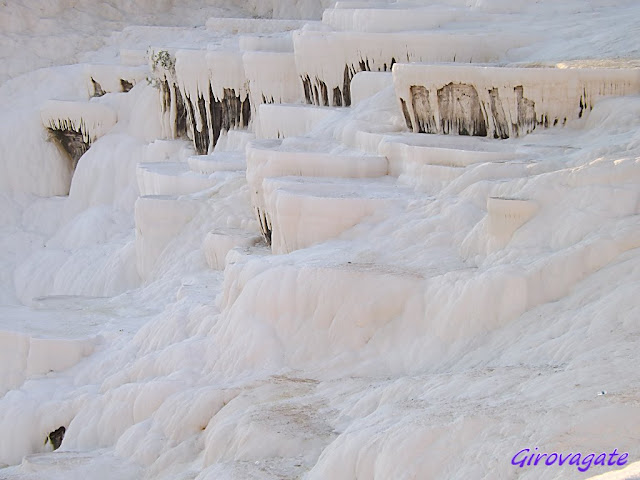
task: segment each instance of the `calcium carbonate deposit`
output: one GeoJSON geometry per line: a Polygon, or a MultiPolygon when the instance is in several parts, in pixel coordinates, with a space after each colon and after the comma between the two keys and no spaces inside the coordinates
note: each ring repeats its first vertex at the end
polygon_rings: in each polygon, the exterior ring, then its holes
{"type": "Polygon", "coordinates": [[[4,0],[0,8],[0,480],[353,480],[640,479],[640,5],[636,0],[128,0],[4,0]]]}

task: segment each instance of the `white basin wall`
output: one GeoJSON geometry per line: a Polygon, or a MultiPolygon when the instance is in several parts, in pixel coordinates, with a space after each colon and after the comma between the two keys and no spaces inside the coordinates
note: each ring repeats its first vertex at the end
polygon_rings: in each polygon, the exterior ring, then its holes
{"type": "Polygon", "coordinates": [[[187,224],[194,218],[202,207],[203,203],[185,198],[175,198],[166,196],[139,197],[135,205],[136,243],[136,256],[138,272],[141,278],[148,279],[158,258],[168,244],[181,230],[187,224]]]}
{"type": "Polygon", "coordinates": [[[211,17],[206,22],[206,28],[211,31],[217,33],[237,34],[240,33],[272,33],[290,31],[300,28],[309,21],[290,19],[266,19],[223,17],[211,17]]]}
{"type": "Polygon", "coordinates": [[[260,104],[281,103],[297,103],[302,101],[303,94],[296,66],[294,52],[262,52],[244,52],[243,57],[244,67],[249,84],[251,107],[254,113],[260,104]]]}
{"type": "MultiPolygon", "coordinates": [[[[245,128],[249,125],[251,113],[248,84],[240,51],[182,49],[175,52],[175,80],[171,80],[179,90],[182,97],[184,113],[187,118],[187,131],[198,154],[211,153],[221,133],[234,128],[245,128]]],[[[178,114],[177,95],[169,81],[169,96],[171,119],[169,123],[173,125],[178,114]]]]}
{"type": "Polygon", "coordinates": [[[247,157],[247,180],[249,184],[252,197],[252,204],[259,212],[264,210],[265,203],[262,188],[264,178],[290,176],[352,178],[379,177],[387,175],[388,167],[387,159],[382,156],[365,155],[355,152],[335,150],[331,151],[314,151],[315,148],[322,148],[326,142],[308,141],[297,138],[295,142],[284,142],[280,140],[262,141],[256,141],[249,144],[246,151],[247,157]]]}
{"type": "Polygon", "coordinates": [[[0,398],[7,390],[19,387],[26,379],[36,376],[65,370],[76,364],[83,358],[94,351],[96,340],[87,338],[81,339],[36,338],[22,333],[9,331],[0,331],[0,398]]]}
{"type": "Polygon", "coordinates": [[[81,102],[50,100],[43,105],[40,112],[42,122],[44,126],[55,130],[72,130],[81,134],[86,144],[90,144],[105,134],[114,126],[117,121],[117,116],[115,111],[109,107],[101,103],[95,101],[87,102],[81,102]]]}
{"type": "Polygon", "coordinates": [[[491,235],[495,236],[502,245],[506,244],[511,238],[514,232],[534,216],[538,208],[537,204],[531,200],[491,197],[487,199],[488,222],[488,231],[491,235]]]}
{"type": "Polygon", "coordinates": [[[247,52],[251,51],[255,52],[259,51],[270,52],[286,52],[293,53],[293,44],[291,32],[280,32],[275,34],[253,34],[241,35],[239,38],[239,46],[240,50],[247,52]]]}
{"type": "Polygon", "coordinates": [[[393,70],[394,85],[408,127],[416,132],[486,136],[497,138],[515,137],[529,133],[537,127],[563,126],[568,121],[583,117],[592,109],[595,102],[606,96],[633,95],[640,93],[640,69],[577,68],[573,69],[547,68],[514,68],[450,65],[396,64],[393,70]]]}
{"type": "Polygon", "coordinates": [[[333,114],[338,113],[338,109],[327,108],[308,105],[286,104],[261,104],[258,109],[258,125],[256,128],[256,136],[260,139],[272,139],[302,136],[308,133],[329,116],[333,114]]]}
{"type": "Polygon", "coordinates": [[[241,231],[230,230],[232,231],[209,232],[203,242],[202,248],[209,267],[215,270],[224,270],[226,263],[226,255],[233,249],[239,247],[250,247],[256,245],[261,239],[259,236],[241,231]]]}
{"type": "Polygon", "coordinates": [[[390,170],[390,175],[399,176],[404,173],[405,166],[412,163],[424,164],[464,168],[464,167],[478,163],[491,162],[502,162],[516,158],[518,156],[513,152],[504,152],[480,151],[435,147],[412,145],[396,142],[383,142],[380,147],[381,153],[385,154],[389,160],[390,170]]]}
{"type": "Polygon", "coordinates": [[[263,182],[265,202],[265,217],[271,232],[271,241],[272,251],[277,254],[287,253],[335,238],[367,217],[390,206],[402,204],[405,200],[403,196],[406,192],[387,184],[375,185],[370,183],[341,181],[317,180],[301,177],[297,179],[285,178],[266,178],[263,182]]]}
{"type": "Polygon", "coordinates": [[[370,72],[365,71],[357,73],[352,79],[350,86],[351,103],[354,107],[363,100],[372,96],[386,88],[393,85],[393,78],[391,72],[370,72]]]}
{"type": "Polygon", "coordinates": [[[375,5],[370,8],[340,8],[326,9],[323,14],[323,22],[336,30],[366,32],[374,32],[385,33],[403,31],[433,29],[469,14],[469,11],[456,10],[449,7],[434,6],[425,8],[400,8],[392,6],[383,9],[375,5]]]}
{"type": "Polygon", "coordinates": [[[190,171],[188,163],[164,163],[142,163],[137,165],[136,172],[139,191],[141,196],[166,195],[183,195],[196,192],[210,188],[218,182],[214,179],[211,179],[202,174],[190,171]]]}
{"type": "Polygon", "coordinates": [[[189,156],[188,161],[189,168],[194,172],[209,175],[216,172],[227,171],[242,171],[246,170],[246,163],[244,154],[236,152],[215,152],[210,155],[189,156]]]}
{"type": "Polygon", "coordinates": [[[145,80],[149,72],[149,68],[144,61],[144,65],[132,66],[107,64],[101,65],[97,64],[91,65],[87,65],[85,69],[85,75],[89,96],[94,96],[96,87],[92,81],[97,82],[103,91],[107,93],[112,92],[123,92],[125,85],[122,81],[126,82],[133,85],[145,80]]]}

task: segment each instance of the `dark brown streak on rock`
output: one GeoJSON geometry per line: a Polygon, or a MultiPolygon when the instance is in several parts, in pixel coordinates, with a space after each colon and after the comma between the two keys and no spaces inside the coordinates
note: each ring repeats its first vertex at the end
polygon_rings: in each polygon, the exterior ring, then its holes
{"type": "Polygon", "coordinates": [[[187,137],[187,112],[185,107],[185,103],[182,95],[177,85],[173,84],[174,93],[176,101],[176,110],[175,125],[176,133],[178,137],[187,137]]]}
{"type": "Polygon", "coordinates": [[[91,79],[93,87],[93,92],[92,97],[100,97],[106,94],[106,93],[102,88],[100,84],[91,77],[91,79]]]}
{"type": "Polygon", "coordinates": [[[336,106],[342,106],[342,103],[343,97],[339,87],[335,87],[333,91],[333,105],[336,106]]]}
{"type": "Polygon", "coordinates": [[[437,91],[438,103],[441,121],[442,132],[446,134],[451,133],[462,135],[477,136],[487,136],[486,122],[477,91],[473,85],[457,83],[450,83],[437,91]]]}
{"type": "Polygon", "coordinates": [[[401,98],[400,100],[401,104],[402,112],[404,116],[406,124],[409,129],[413,131],[413,126],[412,122],[405,100],[401,98]]]}
{"type": "Polygon", "coordinates": [[[268,246],[272,245],[271,244],[272,238],[272,232],[269,220],[266,214],[266,212],[262,212],[259,208],[256,208],[256,212],[260,226],[261,232],[268,246]]]}
{"type": "MultiPolygon", "coordinates": [[[[246,128],[247,126],[248,128],[251,118],[251,106],[248,94],[245,99],[242,103],[242,126],[246,128]]],[[[273,103],[273,97],[270,102],[273,103]]]]}
{"type": "Polygon", "coordinates": [[[351,105],[351,100],[350,87],[351,81],[352,75],[351,77],[351,72],[348,65],[345,65],[342,94],[344,102],[342,103],[347,107],[351,105]]]}
{"type": "Polygon", "coordinates": [[[69,129],[62,130],[49,128],[48,129],[49,136],[69,161],[71,172],[74,172],[78,162],[81,157],[89,149],[90,144],[85,141],[82,133],[69,129]]]}
{"type": "MultiPolygon", "coordinates": [[[[205,128],[206,122],[206,118],[205,120],[202,131],[198,131],[197,124],[196,113],[190,98],[187,95],[186,100],[193,137],[194,146],[196,151],[199,155],[203,155],[207,154],[209,141],[207,128],[205,128]]],[[[204,104],[204,99],[199,96],[198,103],[199,107],[201,105],[200,98],[204,104]]],[[[201,115],[202,111],[197,114],[201,115]]]]}
{"type": "MultiPolygon", "coordinates": [[[[413,111],[416,124],[411,127],[419,133],[437,133],[437,128],[433,111],[430,104],[429,97],[429,91],[423,86],[414,86],[416,85],[410,87],[410,91],[413,111]]],[[[410,122],[410,117],[407,123],[408,125],[410,122]]],[[[405,115],[405,121],[407,118],[405,115]]]]}
{"type": "Polygon", "coordinates": [[[307,74],[306,76],[301,76],[301,80],[302,80],[305,97],[307,104],[314,104],[311,82],[310,78],[307,74]]]}
{"type": "Polygon", "coordinates": [[[328,91],[326,83],[323,81],[318,79],[317,81],[319,86],[321,96],[322,106],[329,106],[328,91]]]}
{"type": "Polygon", "coordinates": [[[509,138],[509,126],[499,94],[497,87],[489,90],[491,114],[492,114],[493,120],[495,127],[494,134],[494,138],[506,139],[509,138]]]}
{"type": "Polygon", "coordinates": [[[518,136],[530,133],[535,129],[537,124],[535,106],[535,102],[524,97],[523,86],[518,86],[514,88],[516,94],[517,104],[517,130],[518,136]]]}
{"type": "Polygon", "coordinates": [[[120,83],[122,91],[123,92],[128,92],[132,89],[134,85],[130,82],[124,79],[120,79],[120,83]]]}
{"type": "Polygon", "coordinates": [[[209,89],[210,101],[210,115],[212,123],[213,139],[213,145],[216,145],[220,135],[222,128],[223,111],[222,110],[222,102],[218,101],[214,96],[211,85],[209,89]]]}

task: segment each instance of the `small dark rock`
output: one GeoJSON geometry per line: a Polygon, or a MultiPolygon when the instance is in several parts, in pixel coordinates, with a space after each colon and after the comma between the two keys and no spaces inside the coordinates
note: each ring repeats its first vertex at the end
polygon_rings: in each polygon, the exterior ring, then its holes
{"type": "Polygon", "coordinates": [[[102,89],[101,85],[92,78],[91,79],[94,91],[92,96],[95,97],[99,97],[104,96],[106,92],[102,89]]]}
{"type": "Polygon", "coordinates": [[[54,452],[60,447],[65,435],[66,429],[63,425],[57,429],[49,434],[46,440],[52,444],[54,452]]]}
{"type": "Polygon", "coordinates": [[[130,82],[124,79],[120,79],[120,81],[122,92],[129,92],[133,87],[133,83],[130,82]]]}

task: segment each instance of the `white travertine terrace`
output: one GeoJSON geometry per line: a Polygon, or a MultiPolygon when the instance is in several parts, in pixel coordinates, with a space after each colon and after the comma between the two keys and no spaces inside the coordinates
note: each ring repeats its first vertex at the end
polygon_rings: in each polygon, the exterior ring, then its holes
{"type": "Polygon", "coordinates": [[[305,86],[305,95],[307,102],[318,105],[347,106],[351,105],[350,92],[350,80],[358,71],[390,71],[395,63],[416,62],[495,62],[501,59],[509,50],[525,43],[529,35],[521,35],[490,33],[477,34],[469,33],[446,33],[438,31],[381,33],[347,32],[341,31],[317,31],[309,29],[294,31],[293,37],[297,68],[305,86]]]}
{"type": "Polygon", "coordinates": [[[136,264],[139,275],[143,278],[149,277],[158,259],[167,245],[176,237],[184,226],[192,220],[203,207],[201,203],[188,198],[183,198],[167,195],[139,197],[135,204],[135,217],[136,233],[135,237],[136,259],[136,264]]]}
{"type": "Polygon", "coordinates": [[[333,115],[339,115],[342,111],[338,109],[319,107],[312,105],[290,104],[263,104],[259,106],[258,117],[259,124],[256,128],[257,137],[264,139],[274,139],[305,135],[315,128],[321,123],[333,115]]]}
{"type": "Polygon", "coordinates": [[[388,87],[394,84],[391,72],[372,72],[364,71],[356,74],[351,81],[350,87],[351,101],[352,105],[355,106],[363,100],[368,98],[388,87]]]}
{"type": "Polygon", "coordinates": [[[321,178],[289,177],[264,179],[262,187],[265,200],[263,228],[267,232],[274,253],[282,254],[308,247],[335,238],[367,217],[385,210],[403,205],[411,195],[411,191],[386,182],[365,179],[353,180],[321,178]]]}
{"type": "Polygon", "coordinates": [[[134,65],[130,66],[124,65],[95,64],[85,66],[85,73],[88,92],[90,96],[99,96],[105,93],[118,92],[126,92],[138,83],[145,80],[148,74],[148,69],[146,65],[134,65]]]}
{"type": "Polygon", "coordinates": [[[214,50],[192,50],[182,49],[177,51],[175,68],[176,82],[185,103],[188,130],[199,154],[210,153],[222,131],[248,125],[250,121],[250,106],[248,82],[245,74],[242,53],[238,51],[214,50]]]}
{"type": "Polygon", "coordinates": [[[208,266],[212,269],[217,270],[224,270],[226,265],[226,258],[229,252],[234,249],[251,247],[260,242],[261,238],[259,235],[252,234],[239,230],[226,230],[222,231],[217,231],[209,232],[203,241],[202,249],[207,261],[208,266]]]}
{"type": "Polygon", "coordinates": [[[250,51],[243,54],[243,60],[244,68],[249,85],[250,99],[253,112],[262,104],[300,103],[304,97],[301,85],[298,76],[293,52],[250,51]]]}
{"type": "Polygon", "coordinates": [[[263,234],[268,238],[273,210],[267,211],[267,201],[264,191],[264,183],[266,178],[292,176],[348,178],[383,177],[388,174],[388,162],[385,156],[364,155],[360,152],[308,139],[301,138],[288,140],[265,140],[252,142],[246,147],[247,163],[247,180],[250,190],[253,207],[256,211],[263,234]]]}
{"type": "Polygon", "coordinates": [[[81,134],[85,143],[90,144],[105,134],[116,124],[117,118],[116,112],[111,108],[103,104],[95,102],[81,102],[49,100],[43,106],[40,111],[40,114],[43,125],[54,130],[71,130],[81,134]]]}
{"type": "Polygon", "coordinates": [[[217,34],[225,33],[230,34],[257,33],[267,34],[272,33],[295,30],[301,27],[307,22],[297,19],[263,19],[241,18],[219,17],[211,17],[206,22],[206,28],[211,31],[217,34]]]}
{"type": "Polygon", "coordinates": [[[393,71],[394,85],[409,128],[416,132],[471,135],[505,138],[523,135],[531,132],[537,127],[564,126],[567,121],[580,118],[591,110],[596,101],[608,96],[634,95],[640,93],[640,69],[576,68],[518,68],[451,65],[396,64],[393,71]]]}
{"type": "MultiPolygon", "coordinates": [[[[370,0],[162,0],[27,0],[2,2],[0,24],[0,192],[0,432],[1,480],[175,480],[368,479],[489,480],[594,479],[614,465],[517,465],[512,462],[519,449],[588,455],[603,449],[629,452],[629,464],[640,458],[638,286],[640,282],[640,73],[638,0],[370,0]],[[59,452],[42,441],[63,425],[67,430],[59,452]],[[71,164],[50,139],[60,143],[73,156],[71,164]],[[314,19],[273,20],[285,15],[314,19]]],[[[637,464],[602,478],[628,480],[638,474],[637,464]]]]}
{"type": "Polygon", "coordinates": [[[384,6],[385,8],[376,7],[364,8],[353,7],[348,9],[344,6],[326,10],[323,15],[323,22],[336,30],[349,31],[387,33],[400,31],[423,30],[432,29],[461,18],[465,14],[469,16],[469,12],[462,12],[456,8],[438,6],[422,7],[413,8],[401,5],[397,6],[393,4],[384,6]]]}

